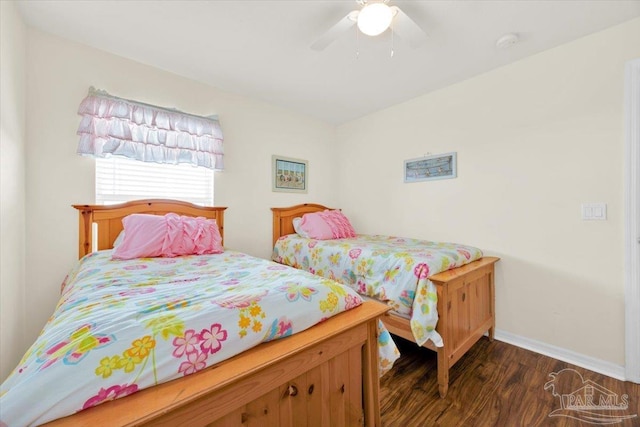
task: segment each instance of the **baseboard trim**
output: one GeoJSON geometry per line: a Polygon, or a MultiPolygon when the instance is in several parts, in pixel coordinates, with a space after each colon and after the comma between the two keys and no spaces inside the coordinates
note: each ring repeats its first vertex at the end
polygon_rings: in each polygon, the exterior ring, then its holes
{"type": "Polygon", "coordinates": [[[503,330],[495,329],[494,339],[522,348],[575,365],[622,381],[626,381],[625,371],[625,367],[578,353],[573,351],[521,336],[503,330]]]}

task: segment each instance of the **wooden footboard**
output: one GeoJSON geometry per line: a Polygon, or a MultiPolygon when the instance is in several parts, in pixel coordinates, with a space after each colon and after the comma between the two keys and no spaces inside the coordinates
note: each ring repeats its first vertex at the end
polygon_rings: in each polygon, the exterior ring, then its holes
{"type": "Polygon", "coordinates": [[[361,306],[335,316],[320,324],[292,336],[261,345],[201,372],[147,389],[130,396],[103,404],[68,417],[51,422],[46,426],[94,426],[98,425],[119,426],[239,426],[254,425],[292,427],[312,425],[335,426],[380,426],[377,332],[377,321],[388,309],[384,304],[368,301],[361,306]]]}
{"type": "MultiPolygon", "coordinates": [[[[449,384],[449,369],[488,331],[489,340],[493,340],[495,325],[495,302],[494,265],[500,259],[495,257],[485,257],[464,266],[428,277],[436,286],[438,298],[437,307],[439,318],[436,329],[444,341],[444,346],[439,348],[429,342],[424,346],[438,352],[438,381],[440,397],[446,397],[449,384]]],[[[384,324],[391,333],[415,342],[408,319],[390,313],[383,317],[384,324]]]]}
{"type": "MultiPolygon", "coordinates": [[[[438,298],[437,307],[439,319],[436,329],[443,339],[444,347],[437,348],[430,341],[424,346],[438,352],[438,380],[440,397],[446,397],[449,384],[449,370],[486,332],[493,341],[495,325],[495,304],[494,265],[500,259],[496,257],[484,257],[469,264],[428,277],[436,285],[438,298]]],[[[273,243],[280,237],[295,232],[292,225],[292,219],[307,213],[320,211],[331,208],[315,204],[304,204],[285,208],[273,208],[273,243]]],[[[410,327],[409,320],[389,312],[383,319],[386,327],[392,334],[416,342],[410,327]]]]}

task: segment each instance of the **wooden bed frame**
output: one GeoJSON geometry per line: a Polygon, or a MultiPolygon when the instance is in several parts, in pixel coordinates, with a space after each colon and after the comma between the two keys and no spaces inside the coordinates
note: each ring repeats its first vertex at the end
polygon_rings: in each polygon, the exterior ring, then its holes
{"type": "MultiPolygon", "coordinates": [[[[285,338],[262,344],[200,372],[146,389],[124,398],[118,399],[52,422],[46,426],[93,426],[98,425],[121,426],[174,426],[178,425],[223,427],[230,426],[380,426],[377,320],[389,309],[383,304],[367,301],[363,305],[337,315],[309,329],[285,338]]],[[[224,208],[204,208],[182,202],[167,200],[144,200],[115,206],[73,205],[79,211],[80,255],[91,249],[92,222],[98,222],[98,248],[111,248],[122,226],[118,222],[129,213],[148,213],[163,214],[168,212],[216,219],[222,230],[224,208]]]]}
{"type": "Polygon", "coordinates": [[[186,216],[203,217],[216,220],[222,238],[224,239],[224,212],[227,207],[204,207],[181,201],[157,199],[147,199],[114,205],[73,205],[79,212],[79,259],[95,250],[111,249],[118,235],[123,229],[122,218],[131,214],[150,214],[163,215],[171,212],[186,216]],[[93,224],[97,225],[97,236],[94,236],[93,224]]]}
{"type": "MultiPolygon", "coordinates": [[[[439,319],[436,329],[444,341],[444,346],[438,348],[430,341],[423,346],[437,352],[438,387],[440,396],[445,397],[448,391],[449,381],[449,369],[486,333],[492,342],[494,337],[495,317],[494,264],[500,259],[496,257],[484,257],[469,264],[428,277],[435,284],[437,291],[437,308],[439,319]]],[[[292,222],[293,218],[309,213],[331,209],[318,204],[304,204],[283,208],[273,208],[273,245],[282,236],[295,233],[292,222]]],[[[415,342],[410,326],[409,320],[389,311],[383,318],[384,324],[391,333],[411,341],[415,342]]]]}

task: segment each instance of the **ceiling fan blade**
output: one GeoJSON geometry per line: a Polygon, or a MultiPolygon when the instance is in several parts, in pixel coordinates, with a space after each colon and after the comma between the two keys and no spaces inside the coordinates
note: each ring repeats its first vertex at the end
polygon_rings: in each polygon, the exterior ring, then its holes
{"type": "Polygon", "coordinates": [[[412,48],[416,48],[421,46],[427,40],[428,36],[424,30],[419,26],[407,15],[399,8],[396,6],[391,6],[391,8],[395,14],[392,24],[392,31],[403,39],[407,41],[412,48]]]}
{"type": "Polygon", "coordinates": [[[324,49],[342,34],[355,25],[359,11],[352,11],[330,28],[310,46],[312,50],[320,51],[324,49]]]}

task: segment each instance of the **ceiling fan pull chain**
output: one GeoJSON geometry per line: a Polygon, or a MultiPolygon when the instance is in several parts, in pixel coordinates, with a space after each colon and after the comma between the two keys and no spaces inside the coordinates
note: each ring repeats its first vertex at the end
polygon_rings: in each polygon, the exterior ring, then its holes
{"type": "Polygon", "coordinates": [[[389,28],[391,32],[391,46],[390,57],[393,58],[394,54],[394,36],[393,25],[393,21],[389,28]]]}
{"type": "Polygon", "coordinates": [[[357,26],[354,26],[355,30],[356,38],[356,59],[359,59],[359,32],[357,26]]]}

